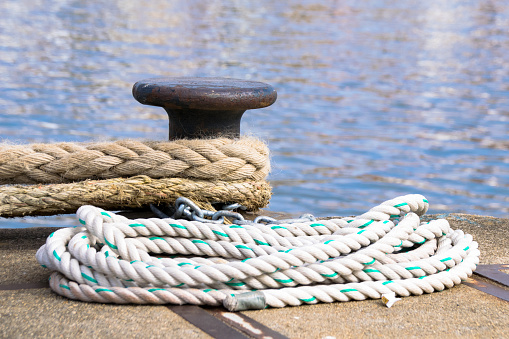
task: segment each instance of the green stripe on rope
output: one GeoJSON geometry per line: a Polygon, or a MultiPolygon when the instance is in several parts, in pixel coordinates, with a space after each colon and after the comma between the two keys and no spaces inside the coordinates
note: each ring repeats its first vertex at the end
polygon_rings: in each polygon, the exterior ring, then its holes
{"type": "Polygon", "coordinates": [[[275,229],[288,229],[286,227],[280,226],[273,226],[270,228],[274,230],[275,229]]]}
{"type": "Polygon", "coordinates": [[[344,289],[339,291],[342,293],[351,292],[359,291],[355,289],[344,289]]]}
{"type": "Polygon", "coordinates": [[[426,239],[424,239],[424,240],[420,242],[416,242],[416,244],[422,244],[426,242],[426,239]]]}
{"type": "Polygon", "coordinates": [[[423,202],[428,203],[429,203],[428,200],[424,199],[423,198],[423,202]]]}
{"type": "Polygon", "coordinates": [[[149,240],[161,240],[166,241],[164,238],[160,237],[150,237],[149,240]]]}
{"type": "Polygon", "coordinates": [[[401,243],[398,245],[393,246],[395,247],[401,247],[403,245],[403,241],[401,239],[401,243]]]}
{"type": "Polygon", "coordinates": [[[220,236],[225,237],[229,237],[228,235],[222,232],[216,231],[217,230],[212,230],[212,232],[220,236]]]}
{"type": "Polygon", "coordinates": [[[337,274],[339,273],[335,272],[332,274],[320,274],[323,276],[328,278],[332,278],[339,275],[337,274]]]}
{"type": "Polygon", "coordinates": [[[148,292],[153,292],[162,290],[166,290],[163,288],[151,288],[153,289],[149,289],[148,292]]]}
{"type": "Polygon", "coordinates": [[[452,260],[452,258],[448,257],[447,258],[441,259],[440,262],[444,262],[450,260],[452,260]]]}
{"type": "Polygon", "coordinates": [[[145,225],[138,223],[134,223],[136,224],[129,224],[130,227],[146,227],[145,225]]]}
{"type": "Polygon", "coordinates": [[[366,223],[360,226],[357,227],[359,228],[363,228],[369,226],[372,222],[373,224],[374,220],[371,220],[367,222],[366,223]]]}
{"type": "Polygon", "coordinates": [[[375,269],[364,269],[363,272],[370,273],[380,273],[380,271],[375,269]]]}
{"type": "Polygon", "coordinates": [[[185,262],[181,263],[176,264],[179,266],[189,265],[193,265],[193,264],[185,262]]]}
{"type": "Polygon", "coordinates": [[[105,241],[108,246],[113,249],[117,249],[119,248],[115,245],[111,243],[105,238],[105,241]]]}
{"type": "Polygon", "coordinates": [[[62,288],[69,290],[70,290],[70,287],[66,285],[60,284],[59,286],[62,288]]]}
{"type": "Polygon", "coordinates": [[[237,245],[234,247],[241,249],[245,249],[253,251],[254,250],[249,247],[244,245],[237,245]]]}
{"type": "Polygon", "coordinates": [[[263,242],[256,239],[254,239],[255,243],[259,244],[260,245],[272,246],[268,243],[264,242],[263,242]]]}
{"type": "Polygon", "coordinates": [[[364,230],[359,231],[357,234],[360,234],[366,231],[364,230]]]}
{"type": "Polygon", "coordinates": [[[202,243],[207,245],[210,246],[208,243],[202,240],[194,239],[196,240],[192,240],[192,243],[202,243]]]}
{"type": "Polygon", "coordinates": [[[81,224],[86,225],[86,222],[84,220],[80,219],[78,219],[81,224]]]}
{"type": "Polygon", "coordinates": [[[328,243],[332,242],[336,240],[329,240],[323,243],[326,244],[330,244],[328,243]]]}
{"type": "Polygon", "coordinates": [[[214,290],[216,289],[204,289],[203,292],[207,293],[214,290]]]}
{"type": "Polygon", "coordinates": [[[225,284],[229,286],[243,286],[246,284],[242,282],[226,282],[225,284]]]}
{"type": "Polygon", "coordinates": [[[274,280],[280,283],[289,283],[293,282],[293,279],[285,279],[287,280],[282,279],[278,279],[274,278],[274,280]]]}
{"type": "Polygon", "coordinates": [[[109,214],[105,212],[101,212],[100,214],[106,216],[110,218],[112,218],[109,214]]]}
{"type": "Polygon", "coordinates": [[[93,278],[89,276],[84,273],[81,273],[82,277],[86,278],[85,279],[90,281],[94,283],[98,283],[97,280],[96,280],[93,278]]]}
{"type": "Polygon", "coordinates": [[[394,283],[393,282],[392,280],[390,280],[383,282],[382,285],[386,285],[390,283],[394,283]]]}
{"type": "Polygon", "coordinates": [[[373,258],[373,260],[367,263],[361,263],[365,265],[370,265],[374,263],[375,263],[375,258],[373,258]]]}
{"type": "Polygon", "coordinates": [[[404,269],[409,270],[418,270],[423,268],[416,266],[412,266],[414,267],[407,267],[404,269]]]}
{"type": "Polygon", "coordinates": [[[404,202],[406,203],[402,203],[392,206],[396,208],[403,206],[408,205],[408,203],[404,202]]]}
{"type": "Polygon", "coordinates": [[[232,225],[228,228],[245,228],[243,226],[237,225],[232,225]]]}
{"type": "Polygon", "coordinates": [[[94,291],[98,293],[101,292],[113,292],[112,290],[104,288],[99,288],[94,291]]]}
{"type": "Polygon", "coordinates": [[[465,251],[467,251],[469,248],[469,246],[468,246],[463,249],[465,251]]]}
{"type": "Polygon", "coordinates": [[[57,253],[55,249],[53,252],[54,257],[55,256],[58,261],[61,261],[61,259],[59,255],[57,253]]]}
{"type": "Polygon", "coordinates": [[[306,299],[298,299],[304,302],[312,302],[316,300],[316,298],[314,297],[306,299]]]}
{"type": "Polygon", "coordinates": [[[183,229],[187,229],[186,227],[178,224],[169,224],[169,226],[176,228],[183,229]]]}
{"type": "Polygon", "coordinates": [[[310,227],[315,227],[324,226],[325,228],[325,225],[318,223],[314,224],[311,224],[310,227]]]}

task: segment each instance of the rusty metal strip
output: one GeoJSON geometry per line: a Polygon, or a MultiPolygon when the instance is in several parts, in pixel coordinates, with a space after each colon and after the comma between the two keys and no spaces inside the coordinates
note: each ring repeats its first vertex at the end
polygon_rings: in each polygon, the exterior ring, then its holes
{"type": "Polygon", "coordinates": [[[509,264],[496,264],[494,265],[478,265],[474,273],[481,276],[489,279],[509,287],[509,274],[503,272],[500,270],[509,270],[509,264]]]}
{"type": "Polygon", "coordinates": [[[215,308],[217,309],[208,309],[212,314],[222,321],[253,338],[258,339],[287,339],[289,338],[271,329],[249,317],[239,312],[228,312],[221,309],[215,308]]]}
{"type": "Polygon", "coordinates": [[[167,306],[170,310],[201,330],[214,338],[235,339],[245,339],[249,337],[229,326],[212,315],[200,307],[191,305],[177,306],[170,305],[172,306],[167,306]]]}
{"type": "Polygon", "coordinates": [[[474,278],[469,278],[464,284],[471,287],[499,298],[501,299],[509,302],[509,290],[504,289],[488,282],[484,281],[477,280],[474,278]]]}
{"type": "Polygon", "coordinates": [[[43,283],[41,282],[37,282],[35,283],[30,283],[16,284],[12,284],[0,285],[0,290],[15,290],[32,289],[49,288],[49,284],[47,282],[43,283]]]}

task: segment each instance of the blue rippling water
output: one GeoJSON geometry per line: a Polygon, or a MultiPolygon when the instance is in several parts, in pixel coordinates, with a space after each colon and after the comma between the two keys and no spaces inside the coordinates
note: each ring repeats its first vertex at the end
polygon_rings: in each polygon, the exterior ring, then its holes
{"type": "MultiPolygon", "coordinates": [[[[167,135],[167,118],[163,109],[139,105],[131,96],[131,84],[146,77],[167,76],[219,76],[263,81],[271,84],[278,90],[278,101],[270,108],[246,112],[242,125],[243,132],[267,140],[272,152],[273,171],[269,177],[275,192],[268,209],[296,214],[310,212],[318,216],[357,214],[382,201],[407,193],[423,193],[431,203],[431,213],[459,212],[509,218],[509,4],[503,0],[355,1],[150,1],[4,0],[0,5],[2,16],[0,25],[0,135],[5,141],[22,143],[39,142],[108,140],[131,138],[164,140],[167,135]]],[[[73,223],[71,217],[0,219],[0,227],[60,226],[73,223]]]]}

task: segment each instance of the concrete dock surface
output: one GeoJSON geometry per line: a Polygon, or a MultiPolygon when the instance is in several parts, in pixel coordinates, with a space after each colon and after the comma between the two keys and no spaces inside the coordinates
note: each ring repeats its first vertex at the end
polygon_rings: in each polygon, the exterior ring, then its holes
{"type": "MultiPolygon", "coordinates": [[[[30,228],[26,229],[0,229],[0,338],[20,338],[35,337],[64,338],[181,338],[234,337],[222,332],[220,328],[203,330],[189,322],[167,306],[125,305],[107,305],[68,300],[52,292],[46,285],[50,272],[39,265],[34,257],[37,249],[45,243],[46,237],[56,228],[30,228]]],[[[354,301],[343,303],[322,304],[241,312],[246,316],[284,337],[293,338],[360,338],[364,337],[467,338],[509,338],[509,302],[469,286],[462,284],[446,291],[404,298],[389,309],[379,300],[354,301]]],[[[509,264],[509,219],[496,218],[463,214],[431,215],[429,218],[444,217],[450,221],[452,227],[473,235],[481,250],[480,265],[497,264],[509,264]]],[[[509,297],[509,287],[474,274],[471,283],[479,285],[488,282],[509,297]]],[[[270,332],[256,331],[238,332],[241,337],[271,337],[270,332]]],[[[229,312],[223,309],[205,307],[200,310],[217,317],[219,313],[227,317],[229,312]]],[[[509,274],[509,269],[499,271],[509,274]]]]}

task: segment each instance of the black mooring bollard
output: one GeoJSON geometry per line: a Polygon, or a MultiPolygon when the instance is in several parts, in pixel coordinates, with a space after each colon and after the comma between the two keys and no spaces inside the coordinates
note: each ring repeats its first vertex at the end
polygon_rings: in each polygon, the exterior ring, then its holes
{"type": "Polygon", "coordinates": [[[190,139],[216,137],[225,137],[234,138],[240,136],[240,121],[243,114],[246,110],[267,107],[276,102],[277,92],[273,87],[266,83],[236,79],[224,78],[177,77],[173,78],[155,78],[143,80],[133,84],[133,97],[142,104],[164,107],[169,117],[169,140],[189,138],[190,139]]]}

